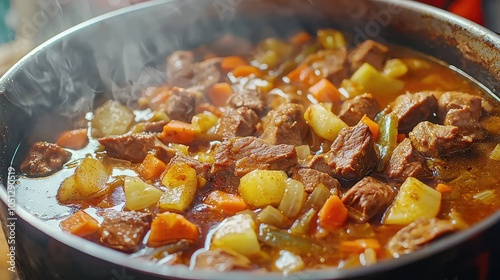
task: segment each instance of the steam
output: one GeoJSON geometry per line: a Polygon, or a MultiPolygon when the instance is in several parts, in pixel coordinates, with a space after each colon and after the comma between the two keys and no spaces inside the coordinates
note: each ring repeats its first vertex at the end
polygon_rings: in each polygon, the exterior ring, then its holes
{"type": "MultiPolygon", "coordinates": [[[[94,108],[94,97],[105,94],[131,107],[146,88],[164,83],[166,77],[165,62],[166,57],[175,50],[192,49],[221,37],[229,32],[244,38],[255,39],[256,33],[260,36],[281,36],[290,30],[300,29],[298,22],[293,20],[278,24],[271,19],[267,22],[262,20],[254,31],[245,21],[233,21],[237,9],[239,5],[250,4],[242,1],[215,0],[211,1],[155,1],[137,5],[150,5],[155,7],[130,14],[124,14],[79,30],[53,42],[35,55],[11,75],[15,80],[3,81],[5,92],[11,102],[29,114],[37,114],[54,109],[66,117],[80,116],[94,108]],[[207,22],[207,13],[212,20],[207,22]]],[[[46,37],[79,21],[109,10],[111,6],[96,6],[89,3],[102,3],[106,1],[90,0],[85,1],[51,0],[42,0],[46,5],[43,10],[46,14],[47,20],[38,22],[36,29],[43,31],[41,37],[46,37]]],[[[128,1],[107,1],[119,5],[128,1]]],[[[265,5],[277,5],[271,3],[265,5]]]]}

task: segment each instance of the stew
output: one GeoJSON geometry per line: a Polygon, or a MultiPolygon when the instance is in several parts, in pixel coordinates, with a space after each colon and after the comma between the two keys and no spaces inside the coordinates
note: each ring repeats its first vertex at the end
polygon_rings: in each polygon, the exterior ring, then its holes
{"type": "Polygon", "coordinates": [[[127,105],[110,99],[77,121],[72,129],[60,135],[56,141],[34,143],[20,167],[24,173],[19,192],[25,206],[35,214],[68,233],[158,264],[181,264],[195,269],[280,271],[284,273],[329,267],[344,268],[369,265],[410,253],[445,235],[470,227],[500,209],[500,104],[475,83],[440,62],[410,50],[369,40],[351,48],[343,33],[333,29],[321,29],[315,35],[301,31],[290,38],[268,38],[255,44],[228,35],[213,43],[190,51],[176,51],[166,58],[166,83],[145,89],[139,98],[127,105]],[[48,204],[32,202],[35,196],[42,200],[48,195],[48,204]]]}

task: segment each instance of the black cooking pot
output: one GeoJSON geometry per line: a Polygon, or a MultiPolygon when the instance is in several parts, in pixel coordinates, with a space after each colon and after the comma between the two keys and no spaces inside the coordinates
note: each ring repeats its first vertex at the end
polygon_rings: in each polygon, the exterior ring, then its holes
{"type": "MultiPolygon", "coordinates": [[[[313,30],[319,27],[335,27],[351,32],[355,43],[372,38],[413,48],[456,66],[484,85],[497,98],[500,92],[500,38],[495,34],[468,21],[424,5],[408,1],[300,0],[286,1],[272,0],[229,0],[197,1],[185,0],[151,2],[124,9],[89,21],[67,31],[37,48],[0,79],[0,157],[2,185],[0,189],[2,224],[12,250],[9,256],[22,279],[105,279],[109,280],[170,279],[278,279],[286,277],[280,274],[260,274],[245,272],[222,273],[202,271],[191,271],[186,268],[152,264],[131,258],[127,255],[61,232],[17,204],[27,205],[38,202],[40,198],[32,197],[29,202],[16,200],[17,167],[29,144],[35,140],[54,140],[55,135],[68,128],[70,118],[90,110],[96,101],[112,96],[126,102],[149,84],[162,83],[164,58],[171,52],[178,49],[188,49],[213,40],[228,32],[254,40],[267,36],[285,36],[299,29],[313,30]]],[[[500,244],[500,211],[471,228],[438,241],[417,252],[393,260],[383,261],[373,266],[342,270],[328,269],[288,275],[290,279],[438,279],[500,279],[498,271],[500,244]]]]}

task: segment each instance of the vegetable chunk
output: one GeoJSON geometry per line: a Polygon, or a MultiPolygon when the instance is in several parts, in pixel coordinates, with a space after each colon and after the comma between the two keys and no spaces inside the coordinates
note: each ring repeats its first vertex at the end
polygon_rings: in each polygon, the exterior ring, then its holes
{"type": "Polygon", "coordinates": [[[161,197],[158,205],[160,209],[164,211],[181,212],[187,209],[193,200],[196,193],[198,182],[195,169],[191,167],[188,164],[181,162],[172,165],[168,170],[162,180],[162,184],[167,188],[161,197]]]}
{"type": "Polygon", "coordinates": [[[384,224],[408,225],[420,217],[429,218],[434,218],[437,214],[440,208],[441,200],[441,193],[435,190],[418,180],[409,176],[400,188],[399,192],[397,195],[393,204],[389,209],[384,218],[384,224]]]}
{"type": "Polygon", "coordinates": [[[213,236],[212,247],[234,251],[248,257],[253,256],[260,251],[260,245],[257,238],[256,225],[252,218],[249,214],[239,214],[228,218],[223,221],[213,236]]]}
{"type": "Polygon", "coordinates": [[[157,215],[151,225],[151,231],[147,242],[149,247],[159,247],[163,245],[177,242],[181,240],[186,240],[192,243],[198,239],[200,232],[198,226],[189,221],[183,216],[179,214],[166,212],[157,215]]]}
{"type": "Polygon", "coordinates": [[[278,206],[282,200],[286,187],[287,174],[283,171],[263,170],[254,170],[241,178],[238,190],[247,204],[256,207],[261,207],[269,205],[278,206]]]}
{"type": "Polygon", "coordinates": [[[326,139],[332,141],[336,139],[339,133],[343,128],[348,127],[348,125],[337,116],[333,113],[324,108],[321,104],[314,104],[309,107],[305,112],[304,117],[307,122],[311,127],[315,133],[321,137],[326,139]]]}

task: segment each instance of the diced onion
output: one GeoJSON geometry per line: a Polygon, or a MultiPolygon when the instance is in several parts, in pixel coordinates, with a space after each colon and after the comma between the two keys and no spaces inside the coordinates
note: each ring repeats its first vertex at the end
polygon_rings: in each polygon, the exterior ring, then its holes
{"type": "Polygon", "coordinates": [[[293,234],[305,234],[309,231],[311,222],[316,215],[317,211],[313,209],[311,209],[305,213],[297,219],[295,221],[291,227],[289,231],[293,234]]]}
{"type": "Polygon", "coordinates": [[[278,208],[285,216],[290,217],[295,217],[301,210],[303,205],[306,198],[306,194],[304,185],[300,182],[289,178],[286,182],[287,187],[286,187],[284,195],[278,208]]]}
{"type": "Polygon", "coordinates": [[[311,154],[310,148],[309,145],[303,145],[295,147],[296,152],[298,157],[298,159],[302,160],[306,160],[311,154]]]}
{"type": "Polygon", "coordinates": [[[365,266],[372,265],[377,263],[377,258],[375,250],[371,248],[366,248],[364,252],[359,255],[359,260],[361,264],[361,265],[365,266]]]}
{"type": "Polygon", "coordinates": [[[324,185],[320,183],[316,187],[310,195],[304,207],[307,209],[313,208],[316,209],[320,209],[331,195],[331,194],[328,188],[324,185]]]}
{"type": "Polygon", "coordinates": [[[494,160],[500,161],[500,144],[497,144],[497,145],[490,155],[489,157],[494,160]]]}
{"type": "Polygon", "coordinates": [[[285,227],[287,223],[287,219],[286,216],[277,209],[272,206],[268,205],[257,215],[257,218],[259,222],[271,225],[276,227],[281,228],[285,227]]]}
{"type": "Polygon", "coordinates": [[[302,270],[304,267],[304,262],[301,257],[294,254],[290,252],[285,250],[281,250],[280,253],[280,257],[276,260],[275,265],[280,271],[286,274],[292,272],[302,270]]]}
{"type": "Polygon", "coordinates": [[[474,199],[476,199],[485,204],[492,204],[495,202],[496,198],[496,196],[493,190],[488,190],[480,192],[473,196],[474,199]]]}

